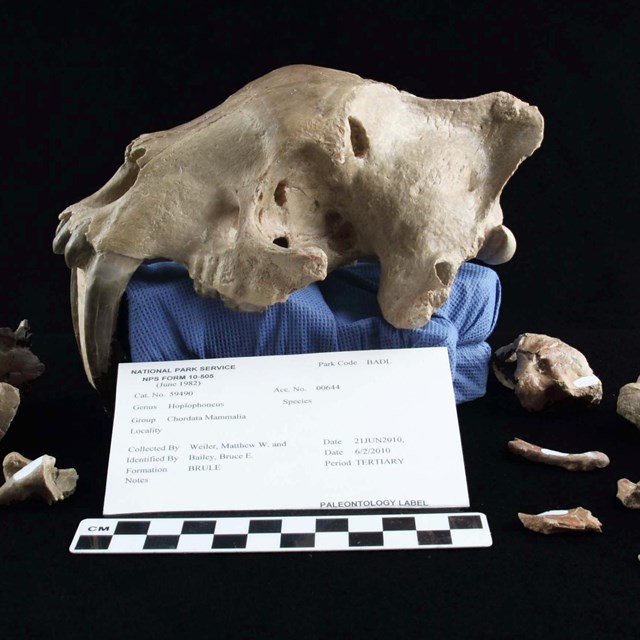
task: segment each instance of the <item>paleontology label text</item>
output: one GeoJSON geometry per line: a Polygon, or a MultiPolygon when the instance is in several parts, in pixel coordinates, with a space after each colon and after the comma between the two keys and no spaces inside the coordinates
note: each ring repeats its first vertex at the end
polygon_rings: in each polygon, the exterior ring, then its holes
{"type": "Polygon", "coordinates": [[[447,352],[445,348],[411,349],[331,353],[120,365],[115,415],[104,509],[105,514],[164,512],[299,509],[468,507],[468,495],[447,352]]]}

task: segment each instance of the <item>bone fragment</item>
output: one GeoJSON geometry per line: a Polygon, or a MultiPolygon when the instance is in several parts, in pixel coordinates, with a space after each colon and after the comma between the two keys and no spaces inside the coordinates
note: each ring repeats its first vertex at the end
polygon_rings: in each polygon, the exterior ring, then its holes
{"type": "Polygon", "coordinates": [[[634,483],[626,478],[618,480],[617,487],[617,498],[621,501],[623,505],[631,509],[640,509],[640,482],[634,483]]]}
{"type": "Polygon", "coordinates": [[[15,387],[19,387],[41,375],[44,370],[44,365],[31,351],[31,332],[28,320],[23,320],[15,331],[6,327],[0,328],[0,382],[7,382],[15,387]]]}
{"type": "Polygon", "coordinates": [[[513,390],[521,405],[529,411],[540,411],[554,405],[571,406],[595,406],[602,400],[602,383],[596,376],[582,353],[559,339],[542,334],[525,333],[518,336],[513,342],[498,349],[493,356],[492,367],[497,378],[505,386],[513,390]]]}
{"type": "Polygon", "coordinates": [[[616,409],[618,414],[631,422],[640,429],[640,377],[637,382],[624,385],[619,392],[616,409]]]}
{"type": "Polygon", "coordinates": [[[56,458],[45,454],[34,460],[30,460],[15,451],[5,456],[3,463],[3,469],[5,484],[0,487],[0,505],[5,505],[30,499],[38,499],[43,500],[48,504],[63,500],[74,493],[78,477],[75,469],[59,469],[55,467],[56,458]]]}
{"type": "Polygon", "coordinates": [[[518,513],[518,517],[524,526],[533,531],[545,534],[559,533],[569,531],[593,531],[601,533],[602,524],[598,519],[594,517],[590,511],[580,507],[567,510],[553,510],[534,515],[518,513]]]}
{"type": "Polygon", "coordinates": [[[570,454],[540,447],[517,438],[508,443],[508,447],[511,452],[532,461],[555,466],[559,466],[571,471],[588,471],[605,467],[609,465],[610,461],[607,455],[599,451],[592,451],[574,454],[570,454]]]}
{"type": "Polygon", "coordinates": [[[163,257],[185,265],[199,295],[219,296],[230,309],[253,312],[285,300],[292,292],[322,279],[335,268],[366,256],[376,256],[382,265],[378,300],[385,319],[399,329],[423,326],[447,299],[460,264],[475,257],[491,265],[509,261],[517,247],[513,234],[504,226],[499,196],[520,163],[541,145],[544,121],[536,108],[503,91],[463,100],[428,100],[346,72],[299,64],[278,69],[248,84],[210,112],[172,129],[140,136],[126,147],[123,165],[99,191],[63,210],[53,246],[72,271],[72,317],[86,373],[93,386],[109,371],[112,341],[120,300],[134,271],[144,261],[163,257]]]}
{"type": "Polygon", "coordinates": [[[5,436],[20,404],[20,393],[15,387],[7,383],[0,382],[0,440],[5,436]]]}

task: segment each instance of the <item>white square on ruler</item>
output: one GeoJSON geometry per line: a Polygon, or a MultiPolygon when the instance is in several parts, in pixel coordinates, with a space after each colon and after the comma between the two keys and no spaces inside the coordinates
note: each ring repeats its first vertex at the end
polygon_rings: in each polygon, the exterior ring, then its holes
{"type": "Polygon", "coordinates": [[[109,546],[109,552],[123,552],[142,551],[147,536],[143,534],[139,535],[114,535],[109,546]]]}
{"type": "Polygon", "coordinates": [[[153,535],[178,535],[182,532],[183,520],[172,518],[159,518],[157,519],[151,520],[148,534],[153,535]]]}
{"type": "Polygon", "coordinates": [[[349,519],[349,532],[381,532],[383,529],[382,523],[383,515],[364,515],[362,516],[351,516],[349,519]]]}
{"type": "Polygon", "coordinates": [[[395,531],[385,531],[383,535],[384,543],[384,548],[395,548],[399,549],[406,548],[414,548],[417,543],[417,534],[415,530],[399,530],[395,531]]]}
{"type": "Polygon", "coordinates": [[[416,529],[422,531],[445,530],[449,529],[449,514],[445,513],[431,513],[427,514],[415,514],[416,529]]]}
{"type": "Polygon", "coordinates": [[[178,543],[177,550],[184,552],[206,552],[211,551],[213,539],[213,534],[185,534],[180,537],[178,543]]]}
{"type": "Polygon", "coordinates": [[[314,533],[316,525],[316,517],[293,517],[283,518],[282,529],[282,533],[314,533]]]}
{"type": "Polygon", "coordinates": [[[263,551],[274,550],[279,550],[281,537],[280,533],[255,533],[248,536],[246,547],[247,550],[263,551]]]}
{"type": "Polygon", "coordinates": [[[340,550],[349,548],[349,532],[318,532],[315,537],[315,548],[320,550],[325,549],[333,549],[340,550]]]}
{"type": "Polygon", "coordinates": [[[250,519],[245,517],[238,517],[236,518],[224,518],[216,521],[215,534],[248,534],[250,519]]]}
{"type": "Polygon", "coordinates": [[[490,537],[485,529],[454,529],[451,531],[452,541],[455,546],[465,547],[480,546],[486,539],[486,544],[488,547],[491,543],[490,537]]]}

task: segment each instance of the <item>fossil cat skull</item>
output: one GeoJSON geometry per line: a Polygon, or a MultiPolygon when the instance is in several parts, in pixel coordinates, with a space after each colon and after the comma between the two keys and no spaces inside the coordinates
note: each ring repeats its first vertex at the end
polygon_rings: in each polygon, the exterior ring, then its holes
{"type": "Polygon", "coordinates": [[[515,250],[515,238],[503,224],[499,198],[504,185],[520,163],[542,143],[543,120],[537,109],[502,91],[467,100],[428,100],[349,73],[310,66],[293,66],[279,69],[247,85],[212,111],[174,129],[140,136],[126,148],[124,163],[111,180],[97,192],[62,212],[53,251],[64,254],[72,273],[72,311],[77,338],[88,378],[94,384],[108,369],[112,336],[121,297],[134,271],[144,260],[166,258],[185,264],[199,294],[221,296],[227,306],[243,311],[258,310],[285,300],[290,293],[324,277],[334,268],[363,256],[377,256],[382,266],[378,298],[384,318],[397,328],[421,327],[447,298],[459,265],[475,257],[491,265],[509,261],[515,250]]]}

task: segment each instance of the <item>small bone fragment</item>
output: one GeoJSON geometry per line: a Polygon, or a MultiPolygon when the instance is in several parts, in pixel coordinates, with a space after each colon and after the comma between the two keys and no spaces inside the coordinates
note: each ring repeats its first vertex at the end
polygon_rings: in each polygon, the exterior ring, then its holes
{"type": "Polygon", "coordinates": [[[513,453],[524,457],[531,461],[544,463],[555,466],[559,466],[571,471],[588,471],[599,468],[603,468],[609,465],[610,461],[607,455],[599,451],[592,451],[574,454],[570,454],[540,447],[517,438],[508,443],[509,450],[513,453]]]}
{"type": "Polygon", "coordinates": [[[632,509],[640,509],[640,482],[634,483],[626,478],[618,480],[617,486],[618,488],[617,497],[625,507],[632,509]]]}
{"type": "Polygon", "coordinates": [[[617,413],[640,428],[640,377],[636,382],[627,384],[620,389],[616,407],[617,413]]]}
{"type": "Polygon", "coordinates": [[[3,463],[3,469],[5,484],[0,487],[0,506],[33,498],[38,498],[50,504],[63,500],[74,493],[78,477],[75,469],[59,469],[55,467],[56,458],[45,454],[34,460],[30,460],[15,451],[5,457],[3,463]]]}
{"type": "Polygon", "coordinates": [[[13,386],[7,383],[0,382],[0,440],[5,436],[20,404],[20,395],[18,390],[13,386]]]}
{"type": "Polygon", "coordinates": [[[530,411],[540,411],[558,403],[566,404],[570,401],[576,404],[591,406],[597,405],[602,398],[602,383],[594,374],[585,357],[581,352],[560,340],[543,334],[524,333],[520,335],[510,344],[499,348],[494,355],[492,365],[495,375],[502,384],[515,391],[516,396],[524,408],[530,411]]]}
{"type": "Polygon", "coordinates": [[[535,515],[531,515],[522,513],[518,513],[518,517],[524,526],[533,531],[546,534],[558,533],[568,531],[593,531],[601,533],[602,524],[598,519],[594,517],[590,511],[580,507],[568,510],[556,510],[548,511],[535,515]]]}
{"type": "Polygon", "coordinates": [[[24,319],[15,331],[9,328],[0,328],[0,382],[7,382],[16,387],[20,387],[24,384],[40,376],[44,370],[44,364],[30,351],[31,341],[31,334],[28,320],[24,319]]]}

